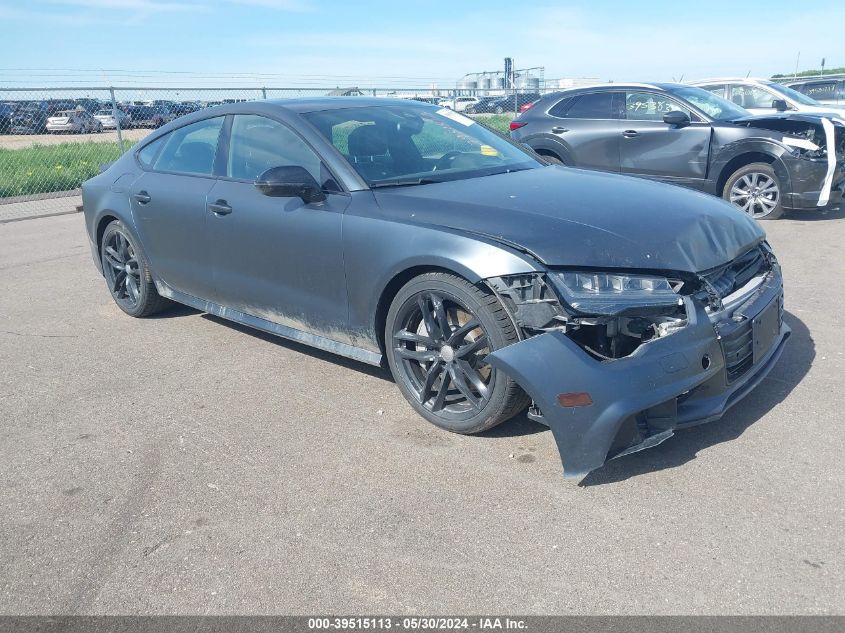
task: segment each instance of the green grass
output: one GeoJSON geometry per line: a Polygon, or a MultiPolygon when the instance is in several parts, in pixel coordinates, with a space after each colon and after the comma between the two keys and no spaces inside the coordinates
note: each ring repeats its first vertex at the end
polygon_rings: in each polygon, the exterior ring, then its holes
{"type": "Polygon", "coordinates": [[[115,160],[120,156],[119,145],[115,142],[70,142],[54,145],[36,145],[22,149],[0,149],[0,198],[70,190],[78,188],[82,182],[98,173],[101,164],[115,160]]]}
{"type": "Polygon", "coordinates": [[[481,117],[477,117],[476,121],[501,133],[505,134],[506,136],[510,134],[509,125],[514,118],[513,113],[510,114],[494,115],[481,117]]]}

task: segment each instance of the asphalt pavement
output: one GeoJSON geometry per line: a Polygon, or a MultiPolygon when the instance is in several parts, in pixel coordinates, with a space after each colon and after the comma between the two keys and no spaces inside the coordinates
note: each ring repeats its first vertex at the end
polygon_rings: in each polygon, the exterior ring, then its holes
{"type": "Polygon", "coordinates": [[[308,613],[719,614],[845,614],[845,397],[842,386],[845,375],[845,212],[795,214],[764,225],[785,270],[787,320],[794,334],[779,364],[758,388],[719,422],[681,432],[660,446],[610,462],[578,486],[564,481],[550,431],[521,417],[482,436],[464,437],[440,431],[415,414],[385,372],[306,348],[181,307],[146,321],[131,319],[117,309],[91,262],[81,214],[0,224],[0,614],[304,614],[308,613]]]}

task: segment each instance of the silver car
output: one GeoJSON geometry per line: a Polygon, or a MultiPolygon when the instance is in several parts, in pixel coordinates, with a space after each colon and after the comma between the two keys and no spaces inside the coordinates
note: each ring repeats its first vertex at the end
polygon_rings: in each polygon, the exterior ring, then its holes
{"type": "Polygon", "coordinates": [[[96,112],[92,117],[101,123],[103,129],[115,129],[119,123],[120,127],[124,129],[130,126],[130,118],[128,114],[118,109],[113,110],[109,109],[104,109],[96,112]]]}
{"type": "Polygon", "coordinates": [[[101,132],[104,126],[88,112],[82,109],[70,110],[60,111],[48,118],[46,128],[48,132],[56,133],[60,132],[79,133],[101,132]]]}

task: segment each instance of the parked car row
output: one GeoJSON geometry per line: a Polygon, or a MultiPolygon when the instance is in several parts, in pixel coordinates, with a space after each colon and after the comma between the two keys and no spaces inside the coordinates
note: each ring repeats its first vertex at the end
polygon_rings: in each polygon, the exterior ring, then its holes
{"type": "Polygon", "coordinates": [[[569,166],[650,178],[703,191],[723,198],[757,219],[776,219],[787,209],[809,209],[841,202],[845,193],[845,122],[841,113],[813,110],[793,112],[771,110],[770,114],[756,115],[715,92],[735,89],[720,81],[718,89],[705,81],[710,90],[682,84],[610,84],[557,92],[543,97],[510,124],[511,135],[551,161],[569,166]]]}
{"type": "Polygon", "coordinates": [[[180,116],[223,102],[178,101],[156,100],[145,102],[119,102],[114,109],[111,102],[92,99],[61,100],[55,99],[42,101],[25,101],[0,103],[0,134],[36,134],[58,132],[84,133],[116,128],[119,124],[122,129],[135,128],[157,128],[180,116]]]}

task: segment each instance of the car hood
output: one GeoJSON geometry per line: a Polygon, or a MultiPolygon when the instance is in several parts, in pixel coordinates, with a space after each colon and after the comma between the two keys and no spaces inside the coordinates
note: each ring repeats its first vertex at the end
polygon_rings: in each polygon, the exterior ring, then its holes
{"type": "Polygon", "coordinates": [[[715,197],[674,186],[641,179],[555,166],[506,174],[402,188],[373,190],[383,213],[392,219],[409,223],[438,226],[484,237],[528,252],[546,265],[557,266],[667,270],[698,272],[718,266],[732,260],[765,238],[765,234],[756,222],[729,204],[715,197]]]}

